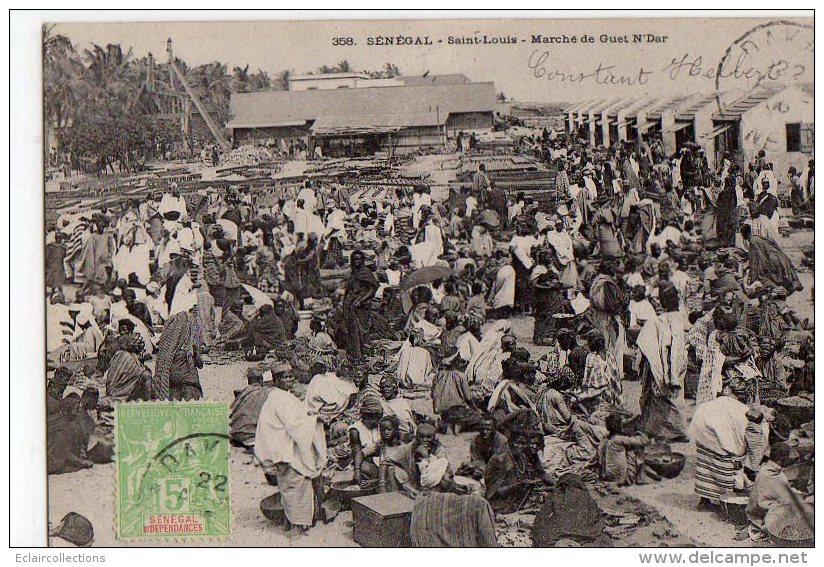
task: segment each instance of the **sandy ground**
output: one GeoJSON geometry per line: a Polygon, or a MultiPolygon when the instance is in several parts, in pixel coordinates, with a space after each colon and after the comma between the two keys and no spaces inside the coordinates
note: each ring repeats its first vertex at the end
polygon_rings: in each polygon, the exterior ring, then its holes
{"type": "MultiPolygon", "coordinates": [[[[719,547],[751,545],[749,541],[735,541],[735,527],[724,517],[712,512],[696,511],[698,499],[693,492],[694,447],[689,444],[676,444],[672,449],[688,456],[687,466],[679,477],[657,483],[623,489],[620,495],[592,491],[603,508],[614,508],[661,517],[649,526],[636,529],[629,537],[616,541],[616,545],[657,546],[695,545],[719,547]]],[[[277,527],[264,518],[259,511],[259,502],[277,490],[267,484],[252,455],[233,447],[230,456],[230,485],[233,514],[232,536],[222,544],[234,546],[357,546],[352,537],[351,512],[343,512],[327,525],[318,524],[306,535],[292,541],[277,527]]],[[[55,526],[66,513],[73,511],[88,517],[95,528],[95,546],[124,545],[115,538],[115,464],[109,464],[69,474],[49,477],[49,520],[55,526]]],[[[245,372],[250,363],[238,362],[229,364],[207,364],[200,374],[206,396],[211,400],[232,401],[234,389],[245,387],[245,372]]],[[[789,297],[789,303],[802,319],[813,319],[812,297],[813,273],[799,268],[799,275],[806,289],[789,297]]],[[[453,466],[467,460],[470,434],[444,435],[443,442],[453,466]]],[[[781,242],[796,265],[800,268],[801,246],[813,241],[813,231],[796,231],[781,242]]],[[[513,329],[519,340],[537,354],[542,349],[531,344],[533,318],[513,319],[513,329]]],[[[640,389],[637,382],[624,382],[625,399],[636,412],[640,389]]],[[[422,413],[432,413],[429,398],[413,400],[413,408],[422,413]]],[[[56,546],[70,546],[65,541],[55,538],[51,543],[56,546]]],[[[170,540],[166,545],[182,545],[170,540]]],[[[694,407],[689,404],[688,419],[694,407]]]]}

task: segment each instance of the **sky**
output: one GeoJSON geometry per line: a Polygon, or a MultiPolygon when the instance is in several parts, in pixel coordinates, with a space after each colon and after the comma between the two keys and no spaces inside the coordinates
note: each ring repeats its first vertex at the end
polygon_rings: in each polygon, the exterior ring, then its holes
{"type": "Polygon", "coordinates": [[[219,60],[231,67],[249,65],[250,71],[265,70],[272,75],[285,68],[300,74],[347,59],[355,69],[377,70],[387,61],[396,64],[405,75],[463,73],[474,81],[495,81],[497,90],[520,101],[560,102],[642,96],[666,98],[716,90],[715,71],[725,52],[729,51],[719,89],[747,90],[756,86],[757,76],[787,82],[813,82],[812,19],[722,18],[548,19],[459,20],[213,21],[118,23],[58,23],[55,32],[67,35],[81,50],[93,44],[119,43],[125,48],[131,47],[138,58],[150,52],[165,60],[166,38],[173,38],[175,55],[191,66],[219,60]],[[430,40],[432,45],[392,46],[368,45],[369,38],[399,35],[430,40]],[[450,38],[468,38],[473,42],[498,40],[497,44],[450,44],[450,38]],[[532,43],[534,34],[567,42],[563,43],[532,43]],[[645,36],[641,43],[633,43],[633,33],[645,36]]]}

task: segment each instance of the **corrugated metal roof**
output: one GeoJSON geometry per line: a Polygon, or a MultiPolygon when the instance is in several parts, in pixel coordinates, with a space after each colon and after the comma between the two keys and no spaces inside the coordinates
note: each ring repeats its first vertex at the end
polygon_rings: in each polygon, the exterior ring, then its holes
{"type": "Polygon", "coordinates": [[[640,101],[642,99],[636,98],[629,98],[619,103],[621,104],[612,108],[608,109],[608,115],[613,115],[617,116],[618,112],[631,107],[640,101]]]}
{"type": "Polygon", "coordinates": [[[228,127],[233,128],[263,128],[286,127],[294,127],[305,126],[307,121],[303,120],[288,120],[284,121],[279,121],[255,123],[242,123],[235,121],[229,122],[228,127]]]}
{"type": "Polygon", "coordinates": [[[636,106],[631,110],[626,113],[626,117],[629,118],[638,117],[648,109],[660,104],[661,100],[659,99],[652,99],[644,103],[636,106]]]}
{"type": "Polygon", "coordinates": [[[696,98],[696,94],[692,94],[688,95],[683,95],[665,101],[647,112],[647,117],[653,119],[660,119],[665,112],[669,111],[673,111],[686,104],[692,99],[696,98]]]}
{"type": "Polygon", "coordinates": [[[715,93],[704,95],[689,104],[686,108],[680,109],[676,117],[677,120],[693,120],[695,113],[706,106],[711,103],[715,103],[718,95],[715,93]]]}
{"type": "Polygon", "coordinates": [[[744,113],[766,101],[785,90],[787,87],[783,85],[771,85],[762,87],[746,94],[733,102],[723,106],[722,111],[713,115],[713,120],[738,120],[744,113]]]}
{"type": "Polygon", "coordinates": [[[237,124],[258,124],[314,120],[322,116],[359,116],[396,114],[438,113],[445,115],[463,112],[493,112],[496,104],[494,82],[428,86],[404,86],[367,89],[344,89],[293,91],[270,91],[251,93],[232,93],[230,105],[233,118],[229,124],[230,128],[237,124]]]}
{"type": "Polygon", "coordinates": [[[436,113],[391,113],[387,112],[382,114],[354,115],[350,114],[342,115],[325,115],[318,117],[310,129],[316,134],[348,133],[353,132],[388,132],[395,131],[408,127],[436,126],[445,124],[447,115],[443,112],[440,116],[436,113]]]}

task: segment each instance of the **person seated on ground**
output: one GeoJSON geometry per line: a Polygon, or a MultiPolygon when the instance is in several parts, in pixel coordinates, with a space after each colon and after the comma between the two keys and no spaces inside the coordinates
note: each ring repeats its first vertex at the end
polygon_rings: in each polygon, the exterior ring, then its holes
{"type": "Polygon", "coordinates": [[[383,374],[379,385],[380,393],[383,399],[383,409],[384,415],[393,416],[399,418],[399,429],[403,442],[408,442],[414,437],[416,426],[415,414],[409,401],[400,395],[400,388],[396,379],[392,374],[383,374]]]}
{"type": "Polygon", "coordinates": [[[90,432],[86,431],[78,418],[82,410],[80,395],[71,393],[59,401],[59,411],[47,421],[47,474],[63,474],[91,467],[93,463],[87,457],[87,453],[90,436],[90,432]]]}
{"type": "Polygon", "coordinates": [[[380,397],[376,395],[362,396],[360,403],[360,419],[352,424],[348,430],[349,447],[354,470],[353,475],[353,483],[359,485],[363,488],[373,487],[377,483],[378,473],[378,459],[375,447],[380,440],[379,422],[383,415],[383,409],[380,397]],[[373,456],[366,458],[366,453],[373,456]]]}
{"type": "Polygon", "coordinates": [[[449,464],[445,449],[438,439],[435,427],[429,423],[422,423],[418,427],[414,438],[411,442],[401,445],[391,454],[384,454],[384,464],[393,466],[394,476],[398,486],[410,496],[415,497],[423,491],[438,490],[445,493],[454,487],[454,475],[449,464]]]}
{"type": "Polygon", "coordinates": [[[486,413],[481,418],[478,435],[474,437],[470,443],[470,460],[459,468],[458,474],[471,477],[477,480],[483,479],[487,465],[494,456],[502,454],[508,450],[508,442],[506,436],[499,432],[497,422],[492,414],[486,413]]]}
{"type": "Polygon", "coordinates": [[[532,440],[532,431],[523,428],[515,422],[508,430],[507,437],[508,441],[507,450],[491,457],[485,471],[486,498],[498,514],[512,513],[523,507],[526,501],[536,488],[548,484],[550,480],[543,467],[532,440]]]}
{"type": "MultiPolygon", "coordinates": [[[[264,383],[263,374],[257,367],[247,369],[247,387],[237,393],[230,407],[229,424],[229,438],[232,445],[248,448],[254,448],[256,430],[261,409],[273,387],[274,383],[264,383]]],[[[273,376],[283,374],[286,366],[282,364],[275,364],[272,369],[273,376]]]]}
{"type": "Polygon", "coordinates": [[[426,344],[425,331],[418,326],[409,328],[409,335],[400,350],[397,371],[398,382],[405,388],[430,387],[434,371],[430,352],[421,345],[426,344]]]}
{"type": "Polygon", "coordinates": [[[61,403],[66,389],[73,376],[73,372],[68,368],[64,366],[60,366],[54,372],[51,378],[47,381],[46,390],[46,396],[47,418],[59,415],[61,403]]]}
{"type": "Polygon", "coordinates": [[[587,355],[583,381],[581,386],[582,392],[581,399],[596,400],[591,403],[597,405],[620,406],[622,402],[621,398],[622,390],[621,383],[622,377],[619,372],[617,362],[614,356],[606,347],[606,340],[601,332],[596,331],[589,335],[588,343],[591,352],[587,355]]]}
{"type": "Polygon", "coordinates": [[[402,490],[393,471],[403,444],[401,439],[400,422],[397,417],[384,415],[379,421],[380,441],[366,448],[364,452],[364,457],[377,457],[378,463],[378,491],[382,493],[402,490]]]}
{"type": "Polygon", "coordinates": [[[461,358],[457,346],[445,347],[438,371],[433,381],[431,393],[434,413],[440,417],[441,431],[445,433],[451,432],[457,434],[464,427],[471,424],[475,421],[474,416],[478,410],[473,400],[472,393],[465,372],[466,362],[461,358]]]}
{"type": "Polygon", "coordinates": [[[749,532],[750,538],[756,541],[767,539],[764,521],[769,510],[773,507],[792,503],[794,494],[788,479],[783,470],[792,464],[794,459],[793,450],[789,444],[781,442],[772,446],[768,455],[764,456],[760,467],[750,492],[746,512],[750,523],[749,532]]]}
{"type": "Polygon", "coordinates": [[[440,303],[440,309],[442,314],[452,313],[459,316],[463,309],[462,301],[457,295],[454,282],[450,280],[446,280],[443,284],[444,296],[440,303]]]}
{"type": "Polygon", "coordinates": [[[255,355],[259,359],[286,340],[286,333],[280,318],[276,315],[273,307],[267,303],[260,307],[257,314],[248,322],[246,339],[244,343],[244,350],[251,361],[255,355]]]}
{"type": "Polygon", "coordinates": [[[517,411],[523,409],[535,412],[533,387],[536,375],[536,367],[529,359],[529,353],[525,349],[515,348],[507,359],[503,360],[501,364],[502,370],[501,380],[495,386],[490,396],[487,406],[487,410],[500,419],[517,411]]]}
{"type": "Polygon", "coordinates": [[[310,348],[317,351],[337,351],[337,347],[333,339],[326,331],[324,322],[320,317],[314,316],[313,317],[310,322],[310,327],[311,335],[309,341],[310,348]]]}
{"type": "Polygon", "coordinates": [[[432,491],[416,498],[411,520],[410,533],[413,547],[453,547],[468,548],[497,547],[494,512],[491,506],[483,497],[474,494],[462,495],[432,491]]]}
{"type": "Polygon", "coordinates": [[[487,315],[487,308],[484,296],[484,286],[482,282],[477,280],[472,283],[471,290],[472,296],[467,300],[466,311],[466,318],[468,322],[472,322],[476,324],[479,329],[485,324],[487,315]]]}
{"type": "Polygon", "coordinates": [[[457,346],[458,339],[467,331],[464,326],[460,324],[460,317],[458,313],[453,311],[447,311],[443,317],[444,329],[440,338],[442,348],[447,348],[457,346]]]}
{"type": "Polygon", "coordinates": [[[109,334],[98,352],[98,370],[105,372],[105,395],[108,406],[115,400],[128,401],[147,399],[150,391],[151,371],[144,363],[142,359],[144,352],[143,341],[140,335],[131,333],[134,329],[134,322],[127,320],[121,320],[119,324],[120,335],[109,334]]]}
{"type": "Polygon", "coordinates": [[[317,414],[324,424],[329,424],[341,415],[350,405],[358,392],[357,386],[350,381],[339,378],[330,364],[332,361],[316,360],[311,367],[311,372],[313,376],[306,389],[305,400],[309,410],[317,414]]]}
{"type": "Polygon", "coordinates": [[[605,526],[602,513],[596,502],[589,493],[582,478],[574,474],[565,474],[558,479],[556,487],[548,496],[536,516],[531,532],[534,547],[612,547],[612,540],[605,532],[605,526]]]}
{"type": "Polygon", "coordinates": [[[138,300],[135,290],[131,288],[127,288],[123,293],[123,298],[127,307],[128,313],[142,322],[143,322],[151,334],[153,327],[152,315],[146,303],[138,300]]]}
{"type": "Polygon", "coordinates": [[[298,329],[300,317],[293,305],[289,304],[282,298],[275,299],[274,309],[275,315],[281,320],[285,333],[286,340],[290,340],[295,338],[298,329]]]}
{"type": "Polygon", "coordinates": [[[604,419],[608,435],[599,442],[598,455],[600,478],[608,482],[613,482],[620,486],[645,483],[642,478],[643,466],[643,448],[650,443],[650,439],[643,433],[627,435],[624,430],[624,421],[619,414],[611,413],[604,419]]]}

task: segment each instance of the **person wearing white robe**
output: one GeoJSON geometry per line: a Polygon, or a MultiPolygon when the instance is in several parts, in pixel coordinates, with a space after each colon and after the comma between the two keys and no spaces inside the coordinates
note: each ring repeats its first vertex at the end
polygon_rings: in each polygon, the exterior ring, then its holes
{"type": "Polygon", "coordinates": [[[319,415],[325,423],[329,423],[347,409],[351,395],[358,393],[358,388],[352,383],[339,378],[334,371],[328,371],[314,376],[308,384],[305,396],[305,401],[309,410],[319,415]]]}
{"type": "Polygon", "coordinates": [[[315,211],[317,208],[317,197],[314,190],[310,187],[304,187],[297,196],[297,200],[303,200],[304,204],[304,209],[308,211],[315,211]]]}
{"type": "Polygon", "coordinates": [[[321,475],[327,459],[327,448],[323,425],[319,417],[311,413],[305,403],[289,392],[276,386],[268,396],[260,411],[255,438],[255,456],[267,472],[273,472],[277,477],[281,500],[287,520],[299,529],[306,529],[311,526],[316,513],[313,481],[321,475]]]}
{"type": "Polygon", "coordinates": [[[515,301],[515,287],[516,274],[514,268],[508,261],[504,260],[504,263],[499,267],[493,287],[490,293],[491,299],[491,305],[493,309],[510,308],[514,307],[515,301]]]}
{"type": "Polygon", "coordinates": [[[548,227],[546,235],[546,244],[554,250],[559,263],[562,267],[562,272],[560,278],[561,283],[568,288],[575,288],[578,284],[578,275],[577,266],[575,262],[573,243],[571,236],[564,229],[563,221],[557,221],[555,225],[548,227]]]}
{"type": "Polygon", "coordinates": [[[397,373],[398,383],[404,387],[431,386],[435,369],[429,351],[415,343],[422,338],[422,333],[416,329],[412,329],[409,339],[405,340],[398,354],[398,364],[397,373]]]}
{"type": "Polygon", "coordinates": [[[515,234],[511,239],[508,247],[513,250],[516,256],[521,262],[527,270],[531,270],[534,264],[534,261],[532,257],[532,249],[541,242],[532,235],[519,235],[515,234]]]}
{"type": "Polygon", "coordinates": [[[495,249],[495,244],[488,230],[481,225],[475,225],[472,230],[470,245],[472,253],[483,258],[492,256],[495,249]]]}

